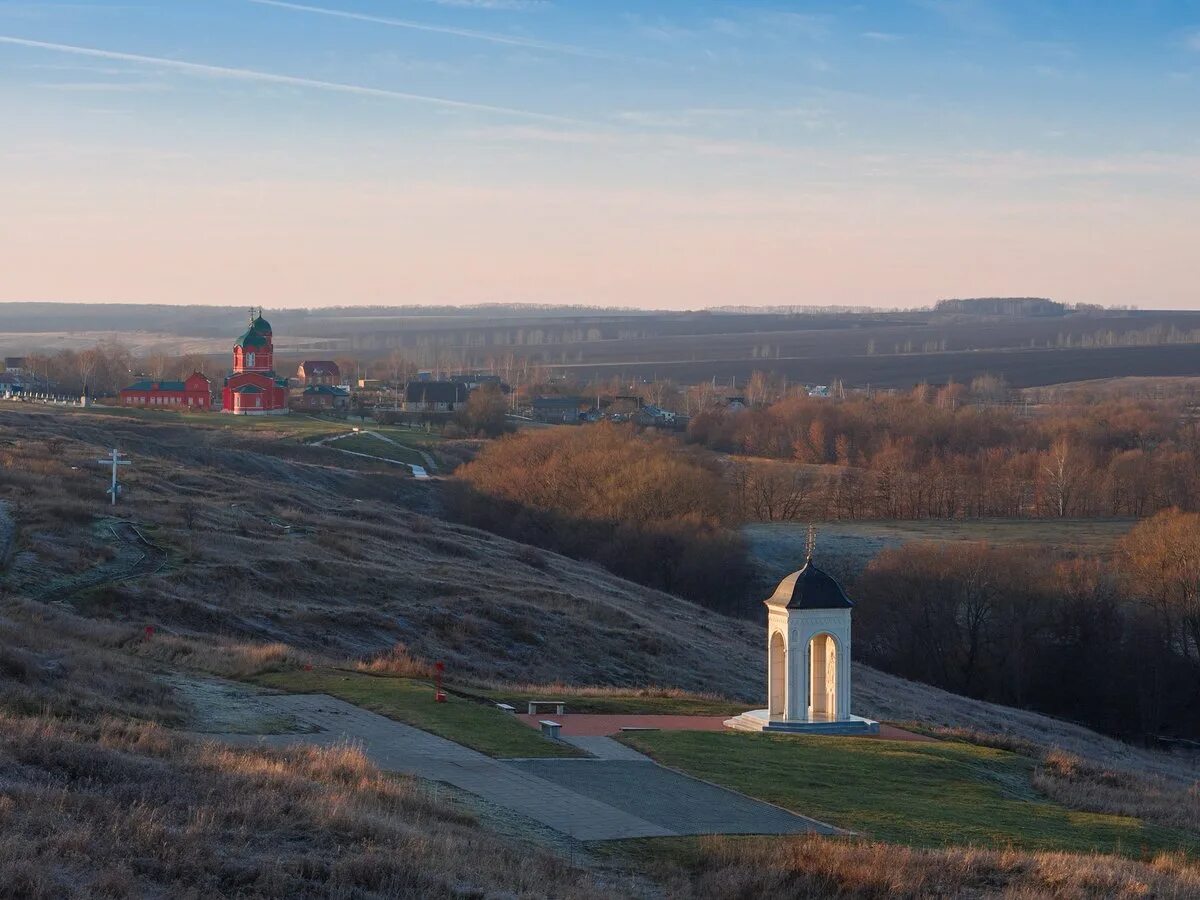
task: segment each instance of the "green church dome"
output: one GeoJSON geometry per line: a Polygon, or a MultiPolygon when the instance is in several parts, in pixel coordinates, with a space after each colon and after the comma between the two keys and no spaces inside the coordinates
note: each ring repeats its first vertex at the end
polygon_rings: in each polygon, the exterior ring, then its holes
{"type": "Polygon", "coordinates": [[[261,310],[251,320],[249,327],[236,342],[235,347],[246,348],[257,348],[267,346],[270,341],[272,330],[270,325],[262,315],[261,310]]]}

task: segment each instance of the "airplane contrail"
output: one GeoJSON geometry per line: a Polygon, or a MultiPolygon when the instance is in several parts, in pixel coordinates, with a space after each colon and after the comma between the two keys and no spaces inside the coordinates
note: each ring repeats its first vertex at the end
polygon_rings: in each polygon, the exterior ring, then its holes
{"type": "Polygon", "coordinates": [[[166,58],[0,35],[0,44],[25,47],[88,57],[157,66],[201,76],[286,85],[355,95],[398,100],[457,109],[567,124],[582,124],[579,120],[521,109],[351,84],[278,74],[249,69],[204,64],[166,58]]]}
{"type": "Polygon", "coordinates": [[[384,25],[394,27],[448,35],[551,52],[604,59],[610,58],[608,54],[575,46],[491,32],[485,32],[447,26],[442,26],[348,11],[287,2],[283,0],[246,0],[254,4],[384,25]]]}

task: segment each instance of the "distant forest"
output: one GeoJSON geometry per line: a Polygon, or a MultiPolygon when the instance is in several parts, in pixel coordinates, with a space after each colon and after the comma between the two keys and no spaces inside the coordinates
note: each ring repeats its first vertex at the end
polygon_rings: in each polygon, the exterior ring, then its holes
{"type": "Polygon", "coordinates": [[[1005,517],[1141,517],[1170,507],[1200,511],[1200,418],[1193,399],[1141,400],[1120,397],[1029,406],[1007,403],[1007,389],[995,379],[979,378],[972,385],[920,386],[909,392],[868,397],[854,394],[836,403],[796,393],[772,403],[738,411],[715,407],[692,418],[688,438],[713,450],[735,454],[733,502],[743,518],[756,521],[1005,517]]]}
{"type": "Polygon", "coordinates": [[[939,301],[935,306],[935,311],[939,313],[949,313],[1017,317],[1062,316],[1067,312],[1067,305],[1045,298],[1023,297],[1021,298],[989,298],[947,299],[939,301]]]}

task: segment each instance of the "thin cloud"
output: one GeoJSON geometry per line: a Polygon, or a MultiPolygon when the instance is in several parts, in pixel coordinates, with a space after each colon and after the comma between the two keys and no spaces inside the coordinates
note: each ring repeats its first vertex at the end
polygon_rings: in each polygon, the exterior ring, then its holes
{"type": "Polygon", "coordinates": [[[547,0],[425,0],[437,5],[455,7],[478,9],[512,11],[519,10],[523,11],[547,8],[553,4],[547,0]]]}
{"type": "Polygon", "coordinates": [[[252,4],[382,25],[393,27],[447,35],[488,42],[571,55],[607,59],[607,54],[581,47],[498,33],[429,24],[362,13],[293,3],[282,0],[246,0],[252,4]]]}
{"type": "Polygon", "coordinates": [[[405,101],[453,109],[473,111],[522,118],[573,124],[580,124],[574,119],[519,109],[352,84],[270,73],[256,70],[219,66],[101,49],[31,40],[17,37],[0,35],[0,44],[24,47],[94,58],[157,66],[198,76],[283,85],[362,96],[405,101]]]}

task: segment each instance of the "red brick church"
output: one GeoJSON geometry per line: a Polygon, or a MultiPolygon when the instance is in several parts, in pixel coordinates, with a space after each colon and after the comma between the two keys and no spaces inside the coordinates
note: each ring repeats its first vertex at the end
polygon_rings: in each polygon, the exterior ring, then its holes
{"type": "Polygon", "coordinates": [[[272,329],[259,308],[257,314],[252,310],[248,330],[238,339],[233,351],[233,374],[226,379],[223,391],[223,412],[238,415],[288,414],[288,392],[286,379],[278,379],[274,370],[272,329]]]}

